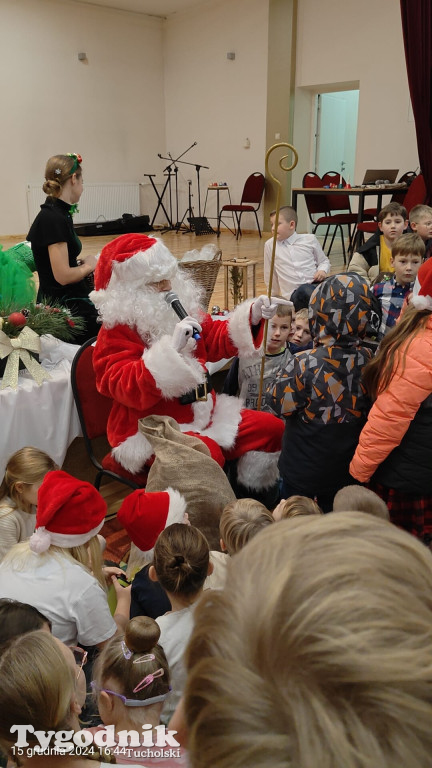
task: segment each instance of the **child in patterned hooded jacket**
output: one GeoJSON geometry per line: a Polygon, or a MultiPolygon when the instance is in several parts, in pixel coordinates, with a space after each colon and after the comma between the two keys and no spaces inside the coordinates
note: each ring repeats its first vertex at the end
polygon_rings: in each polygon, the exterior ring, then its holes
{"type": "Polygon", "coordinates": [[[371,359],[372,353],[361,341],[372,318],[375,302],[366,279],[352,273],[330,276],[315,289],[310,299],[309,316],[314,344],[313,348],[294,355],[267,393],[267,400],[274,412],[286,419],[279,469],[282,479],[282,498],[298,494],[314,498],[324,512],[330,511],[335,493],[345,485],[352,483],[348,468],[358,442],[358,437],[366,419],[370,404],[361,380],[362,366],[371,359]]]}

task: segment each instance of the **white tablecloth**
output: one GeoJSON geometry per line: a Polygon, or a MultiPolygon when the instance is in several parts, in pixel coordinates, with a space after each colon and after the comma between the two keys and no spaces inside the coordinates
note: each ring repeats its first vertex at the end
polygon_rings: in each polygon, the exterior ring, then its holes
{"type": "Polygon", "coordinates": [[[7,461],[10,455],[20,448],[29,445],[42,449],[61,467],[68,448],[74,438],[82,434],[71,388],[70,379],[71,362],[79,346],[62,342],[49,335],[41,336],[41,348],[40,361],[44,368],[49,371],[51,378],[39,387],[27,371],[20,372],[18,390],[7,388],[0,391],[0,476],[2,480],[7,461]]]}

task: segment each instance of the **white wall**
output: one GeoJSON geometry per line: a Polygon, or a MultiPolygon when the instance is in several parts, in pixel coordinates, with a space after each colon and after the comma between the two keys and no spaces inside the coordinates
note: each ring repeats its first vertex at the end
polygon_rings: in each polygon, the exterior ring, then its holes
{"type": "Polygon", "coordinates": [[[299,186],[304,173],[312,167],[311,143],[313,101],[314,94],[323,90],[345,90],[352,84],[360,90],[355,171],[355,179],[362,179],[366,169],[376,167],[399,168],[401,173],[417,168],[418,160],[414,121],[409,119],[409,95],[403,41],[399,0],[325,0],[300,0],[298,18],[296,93],[294,143],[300,146],[300,162],[293,175],[294,185],[299,186]]]}
{"type": "MultiPolygon", "coordinates": [[[[0,15],[2,66],[0,70],[0,90],[2,101],[2,184],[0,190],[0,234],[23,234],[27,232],[26,184],[43,183],[45,162],[52,154],[73,151],[83,155],[84,182],[117,181],[144,181],[143,174],[158,171],[160,163],[156,155],[165,147],[165,123],[163,86],[162,21],[142,16],[61,0],[1,0],[0,15]],[[77,55],[81,50],[87,53],[88,63],[78,62],[77,55]]],[[[150,193],[151,211],[156,207],[155,194],[150,193]]],[[[147,207],[146,195],[142,205],[147,207]]]]}
{"type": "MultiPolygon", "coordinates": [[[[167,147],[175,156],[196,141],[198,145],[185,156],[184,160],[209,166],[210,170],[201,172],[204,199],[207,182],[226,181],[230,186],[233,202],[239,201],[246,176],[255,171],[264,171],[266,116],[268,38],[268,0],[214,0],[203,7],[169,18],[165,26],[165,91],[167,147]],[[227,52],[235,52],[235,61],[229,61],[226,57],[227,52]],[[250,138],[250,149],[244,149],[245,138],[250,138]]],[[[178,166],[184,179],[195,178],[195,168],[188,166],[178,166]]],[[[253,215],[247,214],[242,217],[242,227],[256,229],[253,215]]],[[[210,193],[207,214],[215,215],[216,194],[210,193]]]]}
{"type": "MultiPolygon", "coordinates": [[[[240,196],[244,180],[251,171],[264,169],[268,54],[268,0],[213,0],[164,22],[148,17],[62,0],[0,0],[0,23],[3,66],[0,70],[0,92],[2,96],[2,185],[0,191],[0,234],[27,232],[26,183],[42,183],[45,160],[55,152],[78,151],[84,156],[84,181],[142,181],[144,173],[156,173],[159,181],[166,163],[156,156],[170,150],[174,158],[196,140],[199,144],[183,159],[210,166],[210,171],[202,171],[203,199],[207,181],[228,181],[234,199],[240,196]],[[78,62],[77,52],[87,51],[88,63],[78,62]],[[227,61],[226,52],[235,51],[236,61],[227,61]],[[250,150],[243,147],[246,136],[251,142],[250,150]]],[[[409,98],[398,0],[300,0],[298,7],[297,62],[294,143],[299,153],[299,164],[293,174],[293,183],[298,186],[305,171],[312,167],[313,95],[321,90],[360,88],[355,179],[361,178],[367,166],[399,167],[401,172],[418,167],[414,122],[409,120],[409,98]]],[[[149,187],[142,198],[142,212],[153,214],[157,200],[149,187]]],[[[194,166],[179,166],[182,183],[195,176],[194,166]]],[[[183,216],[187,197],[183,193],[179,215],[183,216]]],[[[245,218],[244,227],[255,227],[254,221],[245,218]]]]}

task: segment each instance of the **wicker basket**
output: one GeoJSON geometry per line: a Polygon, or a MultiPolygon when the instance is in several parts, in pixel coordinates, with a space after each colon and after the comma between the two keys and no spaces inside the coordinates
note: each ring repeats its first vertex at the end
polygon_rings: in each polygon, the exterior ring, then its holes
{"type": "Polygon", "coordinates": [[[204,309],[208,310],[211,298],[215,285],[218,273],[222,263],[222,251],[218,249],[212,261],[202,261],[180,262],[179,267],[190,272],[194,280],[205,289],[204,304],[204,309]]]}

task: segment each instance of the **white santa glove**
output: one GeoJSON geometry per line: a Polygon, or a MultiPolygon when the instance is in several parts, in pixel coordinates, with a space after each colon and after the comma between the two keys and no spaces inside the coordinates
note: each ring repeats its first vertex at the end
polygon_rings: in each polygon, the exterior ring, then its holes
{"type": "Polygon", "coordinates": [[[202,331],[201,325],[193,318],[188,316],[176,324],[172,337],[172,343],[175,350],[179,352],[185,347],[189,339],[192,338],[194,333],[202,331]]]}
{"type": "Polygon", "coordinates": [[[284,305],[293,307],[293,303],[291,301],[276,297],[271,297],[271,299],[264,295],[260,295],[252,305],[251,312],[251,321],[254,326],[259,324],[262,319],[269,320],[276,314],[278,305],[284,305]]]}

